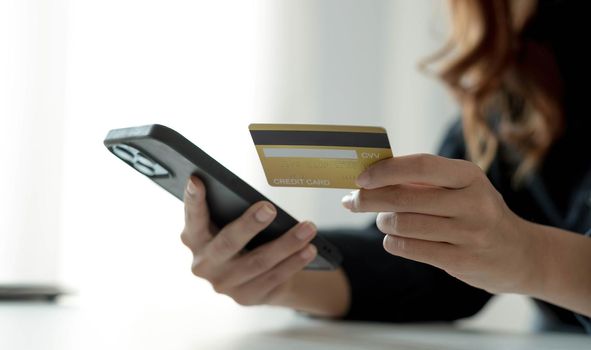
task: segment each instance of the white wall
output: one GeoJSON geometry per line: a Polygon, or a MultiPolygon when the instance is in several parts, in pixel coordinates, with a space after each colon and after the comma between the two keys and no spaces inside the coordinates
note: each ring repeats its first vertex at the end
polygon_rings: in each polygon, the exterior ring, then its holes
{"type": "Polygon", "coordinates": [[[0,104],[0,214],[0,282],[55,282],[58,277],[58,255],[60,243],[60,233],[62,154],[66,44],[66,15],[65,0],[28,0],[24,1],[10,0],[0,2],[0,104]]]}

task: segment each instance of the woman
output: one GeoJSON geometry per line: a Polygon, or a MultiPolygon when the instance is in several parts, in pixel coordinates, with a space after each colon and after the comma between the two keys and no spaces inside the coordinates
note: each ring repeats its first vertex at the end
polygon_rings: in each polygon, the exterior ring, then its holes
{"type": "Polygon", "coordinates": [[[583,235],[591,228],[591,161],[586,140],[591,128],[584,93],[589,76],[584,69],[591,61],[581,49],[585,8],[585,1],[549,0],[529,1],[493,0],[451,0],[453,33],[449,44],[433,59],[446,61],[438,74],[456,96],[463,110],[462,121],[449,130],[438,156],[414,155],[391,158],[373,165],[356,180],[361,188],[342,199],[344,207],[354,212],[377,212],[376,224],[362,231],[338,230],[323,233],[345,254],[342,269],[329,272],[301,271],[317,252],[309,243],[317,231],[311,222],[300,223],[280,238],[246,254],[238,254],[247,242],[270,223],[276,212],[268,202],[256,203],[234,222],[219,230],[209,222],[203,184],[194,177],[188,184],[185,199],[186,225],[180,238],[194,252],[193,273],[210,281],[217,292],[227,294],[243,305],[268,304],[285,306],[319,316],[392,322],[453,320],[475,314],[494,293],[518,293],[534,297],[549,319],[574,329],[591,329],[591,239],[583,235]]]}

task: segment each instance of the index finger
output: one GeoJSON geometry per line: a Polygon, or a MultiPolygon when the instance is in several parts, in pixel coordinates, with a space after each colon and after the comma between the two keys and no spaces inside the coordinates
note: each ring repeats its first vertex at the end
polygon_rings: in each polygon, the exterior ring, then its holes
{"type": "Polygon", "coordinates": [[[463,188],[469,186],[481,170],[474,163],[463,160],[453,159],[427,154],[414,154],[416,155],[403,156],[385,159],[374,164],[364,171],[357,179],[357,184],[361,187],[367,189],[373,189],[391,185],[406,184],[421,184],[454,189],[463,188]]]}

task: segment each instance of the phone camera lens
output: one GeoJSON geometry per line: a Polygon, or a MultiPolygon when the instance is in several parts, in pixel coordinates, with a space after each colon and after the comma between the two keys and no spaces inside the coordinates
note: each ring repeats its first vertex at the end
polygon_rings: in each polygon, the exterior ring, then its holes
{"type": "Polygon", "coordinates": [[[153,168],[147,165],[143,164],[139,162],[135,162],[133,165],[136,169],[145,175],[150,177],[155,175],[155,172],[153,168]]]}
{"type": "Polygon", "coordinates": [[[137,153],[136,155],[135,162],[141,164],[141,165],[153,168],[154,164],[152,161],[142,154],[141,153],[137,153]]]}
{"type": "Polygon", "coordinates": [[[123,160],[127,162],[133,162],[134,158],[135,158],[134,155],[129,146],[124,145],[120,144],[121,145],[116,145],[111,148],[112,152],[117,156],[123,160]]]}

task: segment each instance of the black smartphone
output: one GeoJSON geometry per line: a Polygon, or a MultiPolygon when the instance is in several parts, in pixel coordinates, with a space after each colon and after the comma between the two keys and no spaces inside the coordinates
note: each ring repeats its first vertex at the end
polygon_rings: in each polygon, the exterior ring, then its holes
{"type": "MultiPolygon", "coordinates": [[[[219,227],[223,227],[240,216],[246,209],[256,202],[263,200],[272,202],[176,131],[161,125],[155,124],[151,125],[110,130],[104,141],[104,145],[117,157],[182,201],[189,176],[194,175],[202,180],[206,188],[206,199],[209,208],[211,220],[219,227]]],[[[244,249],[250,250],[278,237],[297,224],[297,220],[273,203],[277,210],[276,218],[267,228],[252,239],[244,249]]],[[[330,270],[338,267],[342,259],[339,250],[322,236],[318,235],[310,242],[317,247],[318,256],[305,268],[315,270],[330,270]]]]}

